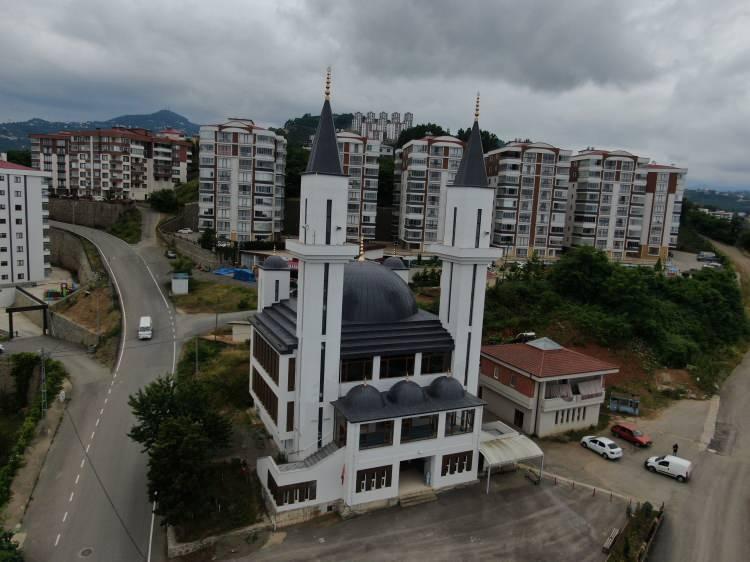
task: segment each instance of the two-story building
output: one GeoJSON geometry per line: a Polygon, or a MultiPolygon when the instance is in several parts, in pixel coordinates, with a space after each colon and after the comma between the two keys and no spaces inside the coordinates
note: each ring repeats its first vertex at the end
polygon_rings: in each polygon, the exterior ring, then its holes
{"type": "Polygon", "coordinates": [[[598,423],[600,407],[604,400],[604,376],[620,372],[617,366],[566,348],[545,337],[525,343],[482,346],[480,372],[480,396],[486,403],[486,409],[504,422],[509,423],[527,433],[541,437],[552,434],[589,427],[598,423]]]}

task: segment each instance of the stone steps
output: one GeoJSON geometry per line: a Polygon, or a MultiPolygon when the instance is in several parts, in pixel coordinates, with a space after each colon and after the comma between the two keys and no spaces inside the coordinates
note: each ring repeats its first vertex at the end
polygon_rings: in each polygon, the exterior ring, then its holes
{"type": "Polygon", "coordinates": [[[400,496],[399,501],[401,507],[409,507],[433,501],[437,501],[437,496],[433,490],[429,488],[427,488],[400,496]]]}

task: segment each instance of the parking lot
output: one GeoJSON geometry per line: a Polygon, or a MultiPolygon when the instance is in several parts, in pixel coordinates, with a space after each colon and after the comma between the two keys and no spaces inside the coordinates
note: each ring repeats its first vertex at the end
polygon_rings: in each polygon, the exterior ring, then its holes
{"type": "MultiPolygon", "coordinates": [[[[598,435],[613,438],[623,450],[623,458],[610,462],[575,443],[560,443],[544,440],[539,442],[545,453],[545,469],[549,472],[616,492],[638,500],[647,500],[657,506],[664,502],[668,505],[679,499],[683,499],[690,494],[691,483],[682,484],[668,477],[648,472],[644,467],[644,462],[649,456],[671,454],[673,443],[679,446],[678,456],[694,461],[705,448],[711,436],[705,434],[706,419],[711,407],[711,400],[683,400],[675,403],[655,419],[627,418],[653,439],[654,443],[651,448],[640,448],[607,432],[598,435]]],[[[700,470],[700,465],[694,464],[693,475],[700,470]]]]}
{"type": "Polygon", "coordinates": [[[329,518],[281,530],[271,535],[263,548],[254,552],[241,552],[242,544],[223,544],[216,550],[217,559],[286,561],[303,560],[365,560],[369,561],[414,560],[449,561],[472,560],[529,560],[592,561],[605,560],[600,548],[613,527],[622,527],[625,521],[626,503],[601,496],[593,497],[589,491],[554,485],[547,481],[539,486],[534,485],[519,472],[493,476],[490,494],[485,494],[484,483],[439,494],[438,501],[406,508],[397,507],[378,511],[343,521],[329,518]]]}

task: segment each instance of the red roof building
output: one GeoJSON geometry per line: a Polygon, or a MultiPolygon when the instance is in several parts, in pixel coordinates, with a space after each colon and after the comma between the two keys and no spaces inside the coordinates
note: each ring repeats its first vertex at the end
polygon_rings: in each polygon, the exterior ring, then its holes
{"type": "Polygon", "coordinates": [[[619,372],[617,366],[563,347],[548,338],[541,338],[525,343],[483,346],[480,361],[480,395],[487,403],[487,410],[505,422],[511,424],[528,433],[542,436],[597,425],[600,405],[604,400],[604,376],[619,372]]]}

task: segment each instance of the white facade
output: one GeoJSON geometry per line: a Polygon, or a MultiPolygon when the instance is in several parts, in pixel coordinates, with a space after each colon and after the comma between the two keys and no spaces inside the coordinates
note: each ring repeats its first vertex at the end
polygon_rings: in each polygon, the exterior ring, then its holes
{"type": "Polygon", "coordinates": [[[379,140],[370,139],[348,132],[337,132],[338,147],[344,174],[348,176],[349,182],[346,229],[346,236],[348,241],[357,242],[361,239],[366,240],[374,240],[377,210],[379,159],[381,152],[381,144],[379,140]]]}
{"type": "MultiPolygon", "coordinates": [[[[476,398],[487,265],[500,253],[489,247],[494,191],[486,187],[478,130],[476,166],[481,169],[485,187],[444,187],[446,204],[454,211],[449,233],[433,249],[450,267],[444,267],[440,317],[417,310],[415,299],[402,279],[391,268],[357,259],[358,246],[346,242],[348,179],[340,168],[330,107],[326,101],[307,172],[302,176],[299,239],[286,241],[287,252],[299,259],[297,300],[265,296],[283,269],[264,265],[259,267],[259,314],[252,318],[250,391],[260,417],[287,463],[267,457],[258,460],[257,468],[268,505],[279,523],[333,509],[344,510],[394,503],[408,487],[440,489],[477,480],[483,403],[476,398]]],[[[437,145],[447,161],[448,149],[459,145],[449,142],[437,145]]]]}
{"type": "Polygon", "coordinates": [[[201,126],[200,131],[199,230],[214,229],[217,237],[235,241],[270,240],[279,236],[283,229],[286,152],[286,139],[280,135],[255,125],[250,119],[231,119],[224,124],[201,126]]]}
{"type": "Polygon", "coordinates": [[[24,285],[44,279],[50,268],[50,256],[48,224],[47,191],[50,174],[0,160],[0,306],[7,306],[13,303],[15,291],[12,287],[17,284],[24,285]]]}
{"type": "Polygon", "coordinates": [[[463,154],[463,144],[459,139],[449,136],[439,136],[410,141],[395,152],[393,200],[393,215],[394,235],[408,247],[416,249],[423,249],[424,245],[437,242],[443,238],[445,220],[445,200],[447,188],[453,181],[463,154]]]}

